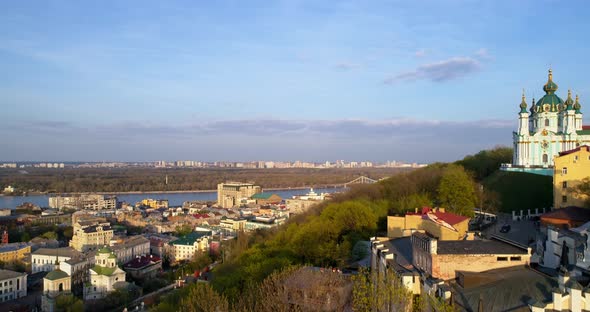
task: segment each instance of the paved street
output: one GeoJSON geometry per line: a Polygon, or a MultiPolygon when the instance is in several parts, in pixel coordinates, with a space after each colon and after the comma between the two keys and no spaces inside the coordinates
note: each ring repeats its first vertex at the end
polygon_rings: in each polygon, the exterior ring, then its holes
{"type": "Polygon", "coordinates": [[[498,222],[489,228],[483,231],[483,234],[489,237],[491,235],[497,235],[517,242],[525,245],[529,245],[529,241],[536,239],[537,232],[535,222],[526,220],[524,221],[512,221],[511,215],[507,214],[498,214],[498,222]],[[507,233],[500,233],[500,229],[504,224],[508,224],[511,226],[511,230],[507,233]]]}

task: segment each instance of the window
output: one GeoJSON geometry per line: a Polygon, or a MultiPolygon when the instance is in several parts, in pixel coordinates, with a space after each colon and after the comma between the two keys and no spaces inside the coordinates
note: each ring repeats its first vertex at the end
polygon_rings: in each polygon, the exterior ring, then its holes
{"type": "MultiPolygon", "coordinates": [[[[578,161],[579,157],[580,156],[576,155],[574,157],[574,161],[578,161]]],[[[579,143],[577,143],[578,145],[579,147],[579,143]]]]}
{"type": "Polygon", "coordinates": [[[567,203],[567,196],[563,195],[565,196],[562,196],[562,203],[567,203]]]}
{"type": "Polygon", "coordinates": [[[550,123],[549,119],[545,119],[545,126],[548,127],[549,127],[550,123]]]}
{"type": "Polygon", "coordinates": [[[543,154],[542,159],[543,159],[543,163],[547,163],[548,161],[548,156],[547,154],[543,154]]]}
{"type": "Polygon", "coordinates": [[[562,187],[563,189],[567,189],[567,181],[563,181],[565,182],[562,182],[562,187]]]}
{"type": "Polygon", "coordinates": [[[497,261],[508,261],[508,257],[497,257],[497,261]]]}
{"type": "Polygon", "coordinates": [[[521,261],[521,257],[519,256],[512,256],[514,257],[510,257],[510,261],[521,261]]]}
{"type": "Polygon", "coordinates": [[[567,167],[563,167],[562,170],[562,174],[567,174],[567,167]]]}

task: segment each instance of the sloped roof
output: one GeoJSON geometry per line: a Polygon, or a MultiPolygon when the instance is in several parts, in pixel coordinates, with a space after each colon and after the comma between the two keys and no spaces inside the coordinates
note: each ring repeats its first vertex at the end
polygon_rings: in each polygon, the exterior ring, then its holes
{"type": "Polygon", "coordinates": [[[559,208],[541,215],[541,219],[546,219],[548,218],[553,219],[557,219],[573,221],[584,222],[590,221],[590,209],[572,206],[564,208],[559,208]]]}
{"type": "Polygon", "coordinates": [[[16,272],[16,271],[0,269],[0,280],[2,280],[19,277],[25,275],[26,275],[26,273],[16,272]]]}
{"type": "Polygon", "coordinates": [[[265,200],[269,199],[274,195],[280,198],[280,196],[276,194],[272,193],[258,193],[251,196],[252,199],[265,199],[265,200]]]}
{"type": "Polygon", "coordinates": [[[67,273],[59,269],[55,269],[47,274],[45,277],[46,279],[51,280],[56,280],[64,278],[69,276],[67,273]]]}
{"type": "Polygon", "coordinates": [[[435,216],[439,219],[449,224],[450,225],[454,225],[462,222],[469,219],[468,217],[463,216],[448,212],[442,212],[438,210],[436,210],[436,211],[429,207],[423,207],[421,212],[417,213],[406,213],[409,215],[424,215],[431,214],[435,216]]]}
{"type": "Polygon", "coordinates": [[[574,153],[580,151],[581,149],[585,149],[586,151],[590,151],[590,147],[587,145],[581,145],[583,146],[579,146],[573,149],[561,152],[559,152],[559,156],[562,156],[574,153]]]}

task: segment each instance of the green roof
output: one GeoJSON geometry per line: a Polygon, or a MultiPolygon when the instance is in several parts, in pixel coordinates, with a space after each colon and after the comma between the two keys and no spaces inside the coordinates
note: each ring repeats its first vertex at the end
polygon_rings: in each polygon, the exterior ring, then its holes
{"type": "Polygon", "coordinates": [[[51,280],[56,280],[64,278],[69,276],[67,273],[59,269],[55,269],[47,274],[45,277],[46,279],[51,280]]]}
{"type": "Polygon", "coordinates": [[[258,193],[251,196],[252,199],[268,199],[272,196],[274,195],[279,196],[273,193],[258,193]]]}
{"type": "Polygon", "coordinates": [[[97,252],[98,253],[112,253],[112,251],[109,247],[105,246],[104,247],[99,249],[97,252]]]}
{"type": "Polygon", "coordinates": [[[577,134],[580,135],[590,135],[590,130],[580,130],[576,131],[577,134]]]}
{"type": "Polygon", "coordinates": [[[192,232],[180,238],[179,239],[169,243],[171,245],[192,245],[199,239],[205,236],[209,236],[213,233],[210,231],[200,231],[198,232],[192,232]]]}
{"type": "Polygon", "coordinates": [[[550,105],[549,106],[549,111],[551,112],[555,112],[559,111],[559,107],[563,104],[563,100],[558,96],[557,95],[552,93],[553,94],[547,94],[537,101],[536,104],[537,109],[536,112],[543,112],[544,110],[543,106],[546,104],[550,105]]]}
{"type": "Polygon", "coordinates": [[[99,266],[100,265],[96,265],[91,269],[94,271],[98,274],[100,275],[104,275],[109,276],[113,274],[113,273],[116,269],[116,267],[111,268],[99,266]]]}

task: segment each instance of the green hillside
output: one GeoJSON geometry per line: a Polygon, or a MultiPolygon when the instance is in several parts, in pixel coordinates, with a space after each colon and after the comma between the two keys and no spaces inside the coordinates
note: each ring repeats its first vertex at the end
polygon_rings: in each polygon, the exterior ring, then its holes
{"type": "Polygon", "coordinates": [[[552,206],[553,200],[552,177],[527,173],[515,172],[496,171],[484,180],[483,184],[486,189],[495,191],[500,195],[501,203],[501,211],[508,212],[516,210],[522,210],[538,208],[547,208],[552,206]]]}

